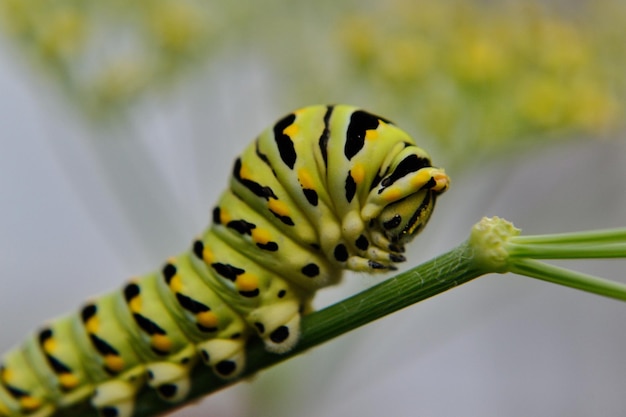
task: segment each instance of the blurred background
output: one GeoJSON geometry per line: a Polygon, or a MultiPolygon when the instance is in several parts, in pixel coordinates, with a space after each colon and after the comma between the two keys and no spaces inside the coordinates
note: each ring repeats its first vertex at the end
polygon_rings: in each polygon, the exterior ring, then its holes
{"type": "MultiPolygon", "coordinates": [[[[91,1],[87,0],[0,0],[0,351],[6,351],[45,320],[75,310],[86,297],[115,289],[126,279],[158,268],[166,257],[186,249],[192,238],[208,224],[210,210],[228,180],[233,158],[258,134],[286,112],[315,103],[353,103],[393,120],[412,135],[453,178],[452,189],[441,198],[430,225],[410,248],[408,269],[462,242],[481,216],[502,216],[531,234],[626,226],[626,77],[626,5],[622,0],[536,1],[315,1],[218,2],[194,0],[91,1]]],[[[491,275],[411,307],[343,337],[173,414],[178,417],[347,416],[620,416],[626,415],[626,306],[619,302],[515,275],[491,275]]],[[[353,274],[339,287],[322,291],[315,302],[319,308],[379,282],[380,278],[353,274]]],[[[565,266],[624,282],[625,261],[567,262],[565,266]]]]}

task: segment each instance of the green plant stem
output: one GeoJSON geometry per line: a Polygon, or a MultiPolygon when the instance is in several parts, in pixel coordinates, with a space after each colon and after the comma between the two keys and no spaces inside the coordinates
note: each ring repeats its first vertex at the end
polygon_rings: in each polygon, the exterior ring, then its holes
{"type": "Polygon", "coordinates": [[[516,260],[510,267],[511,272],[570,287],[596,294],[616,299],[626,301],[626,285],[620,283],[573,271],[530,259],[516,260]]]}
{"type": "MultiPolygon", "coordinates": [[[[601,295],[626,301],[626,285],[579,273],[531,259],[552,257],[561,258],[626,257],[626,229],[611,231],[590,232],[560,235],[522,237],[512,224],[498,217],[490,219],[486,218],[474,226],[468,240],[456,248],[423,264],[327,308],[303,317],[301,325],[301,338],[294,350],[282,355],[267,352],[259,339],[254,339],[248,344],[246,370],[239,378],[228,381],[219,378],[203,365],[196,366],[192,374],[192,392],[184,404],[170,404],[161,401],[152,389],[144,388],[138,394],[135,417],[147,417],[159,415],[240,381],[258,372],[377,319],[472,280],[484,274],[496,272],[501,273],[512,272],[601,295]]],[[[67,416],[97,416],[86,401],[70,408],[60,410],[52,417],[67,416]]]]}
{"type": "MultiPolygon", "coordinates": [[[[301,324],[301,339],[296,347],[291,351],[282,355],[267,352],[259,339],[255,339],[248,344],[246,369],[242,377],[229,381],[218,378],[205,365],[198,365],[192,374],[192,391],[186,403],[238,382],[258,372],[359,327],[415,303],[446,291],[489,272],[473,262],[472,249],[465,243],[458,247],[419,266],[385,281],[371,288],[333,305],[304,317],[301,324]]],[[[136,417],[144,417],[153,416],[168,412],[182,404],[168,404],[157,397],[154,390],[143,388],[137,397],[136,417]]],[[[81,404],[55,413],[54,417],[67,416],[97,416],[86,403],[81,404]]]]}
{"type": "Polygon", "coordinates": [[[587,259],[608,258],[622,258],[626,257],[626,244],[622,243],[608,244],[598,244],[578,243],[573,245],[559,244],[530,244],[508,243],[507,247],[510,257],[523,258],[546,259],[574,259],[583,258],[587,259]]]}
{"type": "Polygon", "coordinates": [[[578,232],[554,234],[517,236],[511,238],[511,242],[518,244],[564,244],[568,245],[582,243],[604,244],[615,243],[622,243],[626,242],[626,227],[621,229],[599,230],[584,232],[578,232]]]}
{"type": "MultiPolygon", "coordinates": [[[[282,355],[268,353],[257,339],[248,346],[246,370],[242,377],[244,378],[285,360],[370,322],[415,303],[443,292],[483,275],[486,271],[474,267],[471,256],[468,256],[468,246],[464,244],[457,248],[406,272],[400,274],[358,294],[303,318],[301,328],[301,339],[294,350],[282,355]]],[[[199,367],[193,375],[193,391],[190,399],[201,397],[238,381],[227,381],[216,378],[206,367],[199,367]]],[[[145,390],[140,394],[139,405],[136,416],[141,417],[151,416],[165,411],[171,407],[162,402],[149,390],[145,390]],[[149,395],[150,400],[145,401],[149,395]]]]}

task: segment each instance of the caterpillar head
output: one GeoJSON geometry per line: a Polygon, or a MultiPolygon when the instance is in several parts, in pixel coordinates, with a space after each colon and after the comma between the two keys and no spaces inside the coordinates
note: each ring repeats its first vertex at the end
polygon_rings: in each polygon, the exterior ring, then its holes
{"type": "Polygon", "coordinates": [[[450,180],[443,170],[431,166],[428,158],[421,149],[412,145],[397,155],[390,167],[387,174],[371,192],[362,212],[363,220],[369,220],[372,227],[384,235],[387,240],[399,248],[410,241],[424,228],[430,217],[434,208],[437,197],[449,187],[450,180]]]}
{"type": "Polygon", "coordinates": [[[434,209],[436,200],[437,192],[430,190],[422,190],[408,196],[385,207],[378,218],[379,226],[388,240],[397,245],[402,246],[412,240],[426,225],[434,209]]]}

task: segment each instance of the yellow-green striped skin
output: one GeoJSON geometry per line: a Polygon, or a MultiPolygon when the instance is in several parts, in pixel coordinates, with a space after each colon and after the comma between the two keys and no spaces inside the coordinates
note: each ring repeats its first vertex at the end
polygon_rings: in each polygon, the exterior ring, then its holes
{"type": "Polygon", "coordinates": [[[404,246],[427,224],[437,196],[447,189],[450,181],[443,170],[431,166],[429,156],[404,132],[386,120],[350,106],[312,106],[290,113],[260,135],[234,163],[230,184],[213,211],[213,224],[194,241],[190,250],[166,261],[160,271],[131,280],[121,289],[87,302],[77,313],[53,321],[5,356],[0,369],[0,416],[46,417],[60,408],[88,399],[105,417],[125,417],[133,414],[136,392],[146,383],[168,401],[182,401],[190,390],[189,372],[201,359],[223,378],[234,378],[245,369],[245,343],[253,334],[261,338],[270,352],[287,353],[298,341],[301,315],[309,310],[310,302],[317,289],[339,282],[343,270],[373,272],[395,269],[394,264],[404,261],[404,246]]]}

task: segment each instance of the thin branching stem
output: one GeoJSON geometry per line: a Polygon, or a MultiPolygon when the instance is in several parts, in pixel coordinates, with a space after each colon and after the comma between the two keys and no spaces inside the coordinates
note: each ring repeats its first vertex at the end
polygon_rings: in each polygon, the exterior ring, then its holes
{"type": "Polygon", "coordinates": [[[608,280],[570,270],[530,259],[525,259],[517,261],[511,265],[510,272],[519,274],[562,285],[592,293],[616,299],[626,301],[626,285],[621,283],[608,280]]]}
{"type": "Polygon", "coordinates": [[[622,243],[596,244],[597,245],[578,243],[573,245],[553,244],[528,244],[511,243],[506,246],[511,257],[541,259],[577,259],[622,258],[626,257],[626,243],[622,243]]]}
{"type": "Polygon", "coordinates": [[[583,243],[603,244],[614,243],[622,243],[626,242],[626,228],[617,228],[619,229],[602,230],[598,230],[583,232],[577,232],[554,234],[518,236],[511,238],[511,241],[519,244],[564,244],[569,245],[583,243]]]}

